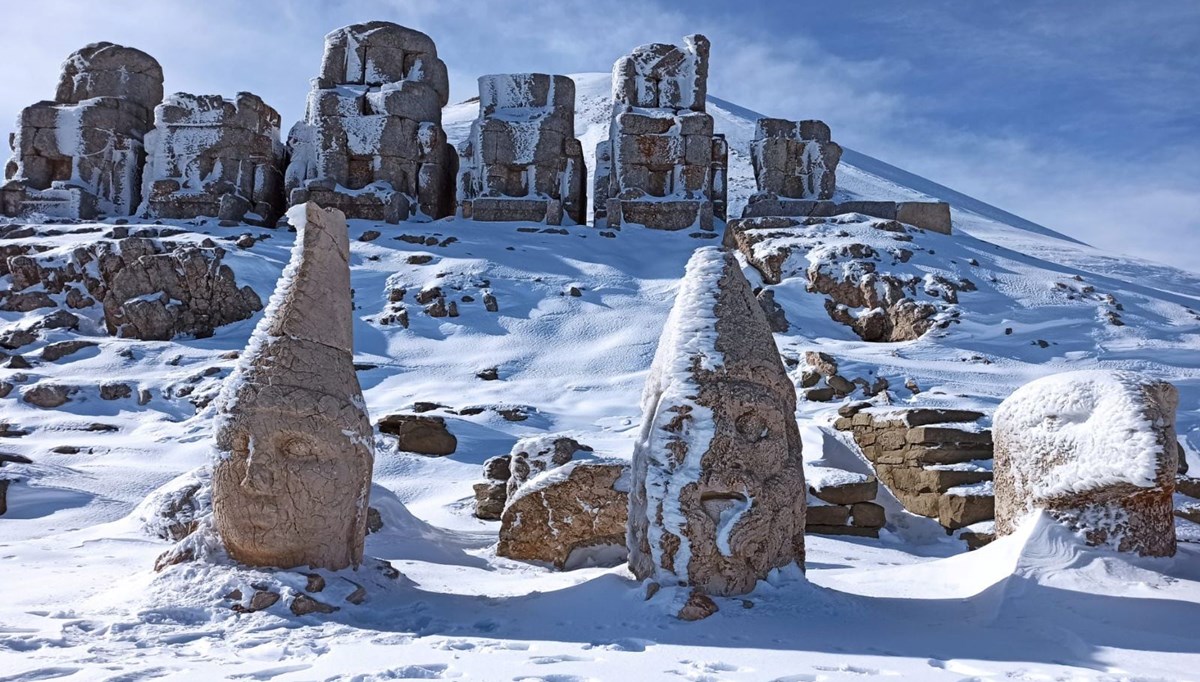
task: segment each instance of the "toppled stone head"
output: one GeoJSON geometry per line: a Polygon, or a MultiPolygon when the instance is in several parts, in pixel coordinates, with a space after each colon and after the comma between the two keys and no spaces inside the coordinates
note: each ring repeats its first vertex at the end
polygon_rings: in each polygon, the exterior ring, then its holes
{"type": "Polygon", "coordinates": [[[639,579],[650,579],[663,586],[690,586],[716,596],[748,593],[770,570],[794,563],[803,566],[806,495],[799,434],[795,416],[795,390],[785,372],[766,319],[734,257],[716,247],[698,249],[690,261],[662,337],[643,396],[643,429],[634,449],[628,542],[631,569],[639,579]]]}
{"type": "Polygon", "coordinates": [[[139,105],[148,113],[163,100],[163,72],[159,63],[150,55],[140,50],[108,42],[90,44],[71,54],[63,63],[55,98],[56,102],[64,104],[79,104],[85,100],[100,97],[116,97],[139,105]]]}
{"type": "Polygon", "coordinates": [[[1176,541],[1172,504],[1178,460],[1175,425],[1178,391],[1170,384],[1123,371],[1089,370],[1051,375],[1022,386],[1001,404],[994,416],[996,531],[1001,535],[1013,532],[1027,513],[1042,508],[1063,523],[1083,533],[1089,543],[1150,556],[1170,556],[1175,553],[1176,541]]]}
{"type": "Polygon", "coordinates": [[[290,262],[237,370],[229,379],[219,400],[215,447],[220,455],[213,474],[214,521],[230,556],[250,565],[285,567],[305,565],[335,570],[358,565],[362,559],[373,457],[373,434],[353,365],[347,226],[341,213],[309,204],[289,210],[289,217],[298,230],[297,243],[290,262]]]}

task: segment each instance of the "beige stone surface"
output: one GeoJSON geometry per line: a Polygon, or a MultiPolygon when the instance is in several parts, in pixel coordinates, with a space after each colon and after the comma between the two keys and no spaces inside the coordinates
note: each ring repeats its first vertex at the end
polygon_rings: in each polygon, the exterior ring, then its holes
{"type": "Polygon", "coordinates": [[[352,309],[349,278],[347,225],[342,213],[308,204],[290,214],[294,220],[303,215],[293,256],[267,311],[219,401],[215,444],[219,455],[213,476],[213,504],[216,529],[232,557],[249,565],[288,567],[304,565],[337,570],[362,562],[373,457],[373,433],[352,361],[352,309]]]}

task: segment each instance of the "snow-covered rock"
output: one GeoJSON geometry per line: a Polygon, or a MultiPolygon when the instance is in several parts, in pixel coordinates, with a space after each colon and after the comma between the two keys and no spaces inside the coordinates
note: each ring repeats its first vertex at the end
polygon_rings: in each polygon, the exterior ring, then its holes
{"type": "Polygon", "coordinates": [[[1178,460],[1175,425],[1179,391],[1171,384],[1124,371],[1084,370],[1046,376],[1019,388],[1000,405],[994,416],[995,460],[996,532],[1010,534],[1032,510],[1045,509],[1053,516],[1085,535],[1089,543],[1152,556],[1172,556],[1177,549],[1172,504],[1178,460]]]}

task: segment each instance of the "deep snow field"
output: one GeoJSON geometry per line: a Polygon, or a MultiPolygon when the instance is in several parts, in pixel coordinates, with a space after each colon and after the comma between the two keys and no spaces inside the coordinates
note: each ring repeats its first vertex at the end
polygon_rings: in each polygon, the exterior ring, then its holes
{"type": "MultiPolygon", "coordinates": [[[[721,611],[702,622],[677,622],[662,599],[646,600],[625,566],[558,571],[495,557],[497,524],[472,517],[472,484],[481,480],[481,463],[528,435],[564,431],[606,456],[629,457],[638,428],[640,392],[684,265],[693,249],[714,241],[628,227],[611,239],[584,225],[562,233],[520,231],[529,225],[450,220],[393,226],[351,220],[356,362],[372,420],[411,409],[415,400],[489,409],[470,417],[438,411],[458,438],[457,453],[440,459],[398,452],[391,436],[378,436],[372,505],[380,509],[385,528],[367,537],[367,555],[390,562],[403,576],[387,579],[373,560],[356,572],[324,573],[335,604],[358,583],[367,587],[367,602],[326,615],[292,616],[284,599],[266,611],[237,615],[220,598],[231,590],[268,582],[282,591],[302,589],[305,571],[273,573],[198,562],[153,572],[154,559],[170,545],[146,532],[139,507],[151,492],[209,461],[212,412],[174,395],[187,386],[193,398],[216,393],[261,315],[219,329],[212,338],[149,342],[106,337],[101,326],[83,330],[101,345],[24,371],[32,378],[90,387],[59,409],[39,409],[19,401],[19,389],[0,401],[0,419],[30,435],[0,440],[0,451],[28,456],[34,463],[4,468],[23,479],[9,488],[9,512],[0,519],[0,680],[250,679],[255,680],[789,680],[1200,680],[1200,531],[1181,520],[1179,553],[1172,559],[1139,559],[1089,547],[1044,517],[1031,518],[1019,532],[971,553],[933,521],[905,513],[880,486],[890,523],[879,539],[809,536],[807,573],[780,571],[742,599],[717,599],[721,611]],[[410,327],[379,324],[391,287],[416,292],[428,284],[471,297],[456,318],[432,318],[410,303],[410,327]],[[153,392],[149,405],[98,399],[100,381],[124,381],[153,392]],[[447,246],[416,246],[398,235],[455,237],[447,246]],[[520,407],[529,419],[510,423],[496,410],[520,407]],[[498,314],[482,309],[485,288],[499,300],[498,314]],[[497,367],[500,381],[481,381],[476,372],[497,367]],[[94,421],[115,426],[111,433],[85,430],[94,421]],[[372,228],[384,235],[371,243],[357,238],[372,228]],[[408,264],[411,255],[432,255],[428,264],[408,264]],[[53,454],[58,446],[77,446],[77,454],[53,454]]],[[[860,154],[848,151],[837,171],[841,196],[873,199],[942,198],[954,206],[955,235],[919,234],[910,267],[937,275],[971,278],[978,290],[959,294],[960,321],[909,343],[867,344],[830,318],[800,277],[775,287],[792,329],[775,340],[786,358],[819,348],[837,357],[847,376],[886,376],[896,405],[975,408],[990,413],[1003,398],[1030,379],[1065,370],[1100,367],[1136,370],[1169,380],[1181,390],[1178,430],[1193,467],[1200,467],[1200,275],[1100,251],[860,154]],[[1115,298],[1124,327],[1107,322],[1115,298]],[[909,378],[923,389],[914,396],[902,387],[909,378]]],[[[270,234],[250,249],[231,247],[226,262],[267,301],[295,237],[285,229],[219,228],[213,220],[171,223],[190,230],[174,241],[270,234]]],[[[839,403],[799,402],[806,461],[869,471],[851,441],[831,427],[839,403]]],[[[709,109],[730,141],[731,215],[737,215],[754,185],[747,151],[756,115],[714,97],[709,109]]],[[[577,79],[577,132],[589,157],[607,127],[608,74],[582,74],[577,79]]],[[[478,106],[463,102],[444,112],[450,138],[461,140],[478,106]]],[[[90,237],[58,224],[63,236],[30,238],[66,250],[90,237]]],[[[3,312],[0,327],[19,322],[22,314],[3,312]]],[[[1130,230],[1154,215],[1128,215],[1130,230]]],[[[74,336],[54,330],[45,343],[74,336]]]]}

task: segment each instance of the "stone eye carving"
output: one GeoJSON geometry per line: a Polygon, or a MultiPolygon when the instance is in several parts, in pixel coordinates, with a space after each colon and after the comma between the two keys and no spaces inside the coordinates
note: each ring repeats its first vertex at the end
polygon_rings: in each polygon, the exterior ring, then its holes
{"type": "Polygon", "coordinates": [[[758,442],[769,436],[769,428],[765,420],[760,416],[753,412],[747,412],[736,419],[736,428],[739,434],[746,440],[752,443],[758,442]]]}

